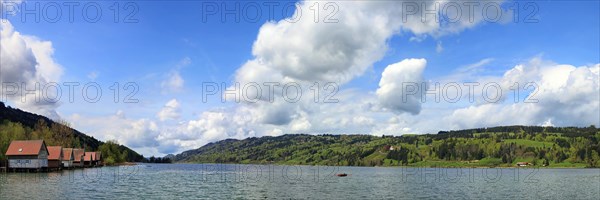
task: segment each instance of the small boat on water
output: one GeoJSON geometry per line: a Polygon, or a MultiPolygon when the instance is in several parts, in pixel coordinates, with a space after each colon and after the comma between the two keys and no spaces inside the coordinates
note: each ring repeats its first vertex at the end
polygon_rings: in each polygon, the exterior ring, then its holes
{"type": "Polygon", "coordinates": [[[345,177],[349,175],[345,173],[339,173],[341,174],[336,174],[336,176],[341,177],[345,177]]]}

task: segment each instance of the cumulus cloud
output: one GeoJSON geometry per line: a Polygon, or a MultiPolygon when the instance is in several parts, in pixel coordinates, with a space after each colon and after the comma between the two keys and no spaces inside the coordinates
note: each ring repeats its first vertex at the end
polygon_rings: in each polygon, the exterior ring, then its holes
{"type": "Polygon", "coordinates": [[[148,119],[135,119],[127,118],[123,111],[119,110],[115,114],[106,116],[94,116],[75,114],[66,117],[78,130],[104,141],[109,140],[115,140],[122,144],[132,148],[135,150],[140,152],[145,155],[153,155],[151,149],[157,148],[162,145],[158,138],[162,131],[158,123],[148,119]]]}
{"type": "Polygon", "coordinates": [[[3,90],[2,100],[11,100],[16,106],[25,110],[38,113],[43,114],[56,119],[59,117],[55,110],[58,106],[58,102],[55,101],[57,95],[55,90],[43,90],[45,86],[59,81],[63,71],[62,67],[54,61],[53,56],[54,50],[50,41],[44,41],[36,37],[22,34],[14,29],[11,23],[7,21],[0,23],[0,46],[1,50],[0,71],[0,81],[3,83],[13,84],[17,86],[17,90],[22,89],[32,90],[33,91],[22,96],[19,92],[15,94],[8,90],[3,90]]]}
{"type": "Polygon", "coordinates": [[[156,123],[152,121],[145,119],[141,119],[133,121],[124,127],[122,134],[126,135],[128,137],[118,137],[118,139],[129,146],[133,148],[146,147],[154,147],[159,145],[157,138],[160,132],[156,123]]]}
{"type": "Polygon", "coordinates": [[[201,118],[197,120],[193,120],[189,122],[187,127],[190,132],[196,132],[200,134],[201,138],[210,141],[225,139],[239,131],[233,126],[229,125],[235,125],[236,123],[229,114],[230,113],[209,111],[202,113],[201,118]],[[230,127],[234,128],[231,131],[226,129],[230,127]]]}
{"type": "Polygon", "coordinates": [[[196,148],[209,142],[212,142],[229,138],[243,139],[249,137],[258,136],[255,130],[251,128],[252,119],[248,116],[248,112],[242,108],[236,112],[233,112],[225,110],[212,110],[203,112],[197,120],[191,120],[179,127],[177,132],[169,136],[180,146],[184,149],[196,148]]]}
{"type": "Polygon", "coordinates": [[[558,64],[536,57],[527,63],[520,64],[509,70],[500,78],[491,80],[501,82],[505,99],[511,92],[511,87],[516,83],[521,86],[520,94],[526,93],[524,98],[516,98],[521,101],[517,103],[510,101],[499,103],[474,105],[456,110],[446,119],[451,121],[456,128],[464,128],[488,126],[520,124],[527,125],[543,125],[552,124],[558,126],[587,126],[600,123],[600,85],[598,80],[600,64],[576,67],[572,65],[558,64]],[[529,83],[536,83],[527,89],[522,87],[529,83]]]}
{"type": "MultiPolygon", "coordinates": [[[[295,24],[284,20],[277,22],[269,22],[262,26],[253,47],[253,55],[266,66],[293,80],[320,81],[345,82],[361,74],[375,61],[381,58],[386,49],[385,45],[386,39],[393,33],[393,27],[389,27],[387,19],[378,20],[375,14],[370,13],[366,10],[354,9],[344,3],[340,3],[340,10],[349,9],[356,11],[351,13],[350,11],[339,12],[341,20],[337,23],[316,23],[309,17],[303,17],[295,24]]],[[[300,9],[307,10],[311,3],[300,3],[300,9]]]]}
{"type": "MultiPolygon", "coordinates": [[[[260,85],[271,81],[281,85],[276,86],[274,99],[269,99],[264,89],[258,102],[245,102],[238,104],[232,112],[244,111],[253,114],[249,116],[256,125],[250,127],[236,122],[236,126],[244,126],[261,134],[265,132],[288,133],[315,133],[324,131],[366,133],[376,126],[376,121],[389,116],[380,110],[404,113],[418,114],[421,109],[420,96],[422,92],[421,88],[416,88],[416,95],[410,96],[405,102],[401,101],[401,85],[397,85],[399,80],[422,83],[422,74],[426,61],[413,60],[417,64],[404,67],[390,67],[385,74],[376,95],[369,94],[365,102],[351,101],[364,93],[351,96],[335,104],[315,103],[310,95],[304,95],[298,102],[290,103],[282,100],[281,86],[292,82],[300,84],[302,88],[306,89],[316,82],[321,83],[333,82],[340,86],[356,77],[360,76],[377,61],[385,55],[388,41],[392,36],[406,32],[414,34],[414,38],[426,39],[428,34],[435,37],[458,32],[482,22],[480,16],[472,20],[465,17],[463,22],[452,24],[443,24],[433,18],[422,20],[422,10],[435,8],[435,4],[423,4],[419,1],[411,2],[419,7],[419,11],[408,15],[406,20],[402,20],[403,2],[385,1],[349,1],[336,3],[340,11],[336,13],[337,23],[315,23],[313,18],[301,14],[297,11],[292,17],[278,21],[268,22],[261,27],[252,49],[253,58],[242,65],[234,74],[234,81],[241,84],[256,83],[260,85]],[[368,113],[374,111],[378,113],[368,113]]],[[[225,127],[207,129],[200,132],[218,131],[223,135],[235,135],[235,131],[225,127]]],[[[302,1],[297,10],[309,10],[313,2],[302,1]]],[[[211,119],[215,116],[208,115],[201,117],[206,127],[211,119]]],[[[216,124],[212,127],[226,126],[223,124],[216,124]]],[[[246,96],[256,96],[252,93],[246,96]]]]}
{"type": "Polygon", "coordinates": [[[298,117],[293,120],[290,124],[291,131],[298,132],[304,132],[309,131],[312,126],[312,125],[306,112],[300,112],[298,117]]]}
{"type": "Polygon", "coordinates": [[[180,106],[179,102],[175,99],[173,99],[166,103],[166,104],[162,109],[162,110],[157,113],[157,117],[162,121],[177,119],[180,117],[180,106]]]}
{"type": "MultiPolygon", "coordinates": [[[[322,87],[325,83],[332,82],[340,86],[361,75],[385,55],[390,37],[403,33],[412,33],[414,38],[440,37],[446,34],[457,33],[467,28],[473,27],[483,21],[479,15],[473,19],[465,17],[452,24],[442,23],[440,14],[424,20],[422,11],[435,8],[439,9],[449,1],[438,1],[439,4],[429,3],[424,4],[420,1],[401,2],[393,1],[350,1],[336,2],[339,11],[335,16],[337,21],[333,23],[315,23],[315,19],[306,15],[302,16],[301,11],[310,9],[314,2],[302,1],[292,17],[278,21],[266,22],[260,29],[252,49],[253,58],[242,65],[234,75],[235,81],[243,85],[250,83],[262,84],[269,82],[279,83],[275,90],[275,100],[268,99],[268,91],[263,90],[259,102],[252,102],[250,107],[243,102],[241,106],[253,109],[258,122],[280,126],[293,126],[287,131],[302,130],[309,126],[313,131],[320,122],[308,122],[302,118],[303,113],[313,114],[318,107],[307,94],[299,102],[289,103],[281,100],[281,86],[291,82],[300,84],[302,88],[308,88],[317,81],[322,87]],[[405,4],[417,5],[417,11],[403,14],[405,4]]],[[[386,84],[384,89],[379,90],[381,100],[387,109],[397,112],[419,113],[420,103],[413,98],[404,103],[392,99],[395,94],[389,89],[395,89],[386,84]]],[[[421,81],[419,74],[417,79],[410,77],[406,80],[421,81]]],[[[381,83],[391,82],[392,77],[381,83]]],[[[247,96],[256,96],[253,92],[247,96]]],[[[413,73],[409,69],[406,73],[413,73]]]]}
{"type": "Polygon", "coordinates": [[[411,126],[407,121],[400,119],[396,116],[394,116],[385,121],[383,121],[379,123],[375,126],[371,132],[372,135],[377,135],[379,136],[388,134],[391,135],[399,135],[409,133],[413,130],[409,127],[411,126]]]}
{"type": "Polygon", "coordinates": [[[429,34],[439,36],[449,33],[455,33],[482,22],[481,17],[477,16],[473,20],[463,16],[459,22],[448,24],[441,24],[439,20],[440,16],[423,18],[422,11],[435,8],[440,9],[448,1],[440,1],[436,4],[417,1],[411,2],[381,1],[353,1],[335,2],[339,9],[336,15],[337,22],[331,23],[316,23],[312,17],[302,16],[301,11],[308,10],[315,2],[307,1],[299,2],[299,7],[293,17],[275,22],[268,22],[261,27],[253,47],[252,52],[255,58],[242,65],[235,75],[236,81],[243,83],[276,81],[277,82],[335,82],[341,85],[356,77],[361,75],[375,62],[382,58],[387,48],[387,41],[394,35],[406,31],[419,35],[429,34]],[[417,7],[413,10],[407,11],[403,9],[408,3],[417,7]]]}
{"type": "Polygon", "coordinates": [[[427,62],[425,59],[406,59],[402,61],[388,66],[383,70],[382,77],[379,83],[379,87],[376,92],[378,98],[383,107],[397,113],[401,113],[406,112],[415,115],[419,113],[421,109],[421,100],[426,88],[422,88],[424,82],[422,74],[426,66],[427,62]]]}

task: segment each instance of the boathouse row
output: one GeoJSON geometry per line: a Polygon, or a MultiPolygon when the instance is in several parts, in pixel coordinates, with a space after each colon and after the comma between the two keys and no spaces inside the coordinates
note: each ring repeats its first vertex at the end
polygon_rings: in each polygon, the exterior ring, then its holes
{"type": "Polygon", "coordinates": [[[63,148],[60,146],[47,146],[43,140],[19,140],[11,142],[5,154],[7,159],[5,165],[9,171],[28,171],[32,170],[39,171],[60,170],[64,168],[90,167],[103,166],[101,152],[87,152],[83,149],[69,148],[63,148]]]}

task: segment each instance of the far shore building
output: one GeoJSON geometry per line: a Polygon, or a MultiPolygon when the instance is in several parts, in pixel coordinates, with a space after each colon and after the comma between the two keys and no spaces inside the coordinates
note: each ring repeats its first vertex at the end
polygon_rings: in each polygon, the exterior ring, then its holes
{"type": "Polygon", "coordinates": [[[8,168],[14,170],[35,170],[39,171],[48,168],[48,148],[43,140],[19,140],[17,141],[12,141],[9,146],[5,154],[7,158],[8,162],[8,168]]]}
{"type": "Polygon", "coordinates": [[[71,148],[63,148],[63,153],[62,166],[65,168],[72,168],[73,166],[73,162],[74,158],[73,149],[71,148]]]}
{"type": "Polygon", "coordinates": [[[84,167],[84,158],[85,150],[83,149],[73,149],[74,158],[73,163],[73,167],[84,167]]]}
{"type": "Polygon", "coordinates": [[[49,152],[48,159],[48,168],[54,170],[58,170],[62,169],[63,152],[61,146],[48,146],[48,154],[49,152]]]}

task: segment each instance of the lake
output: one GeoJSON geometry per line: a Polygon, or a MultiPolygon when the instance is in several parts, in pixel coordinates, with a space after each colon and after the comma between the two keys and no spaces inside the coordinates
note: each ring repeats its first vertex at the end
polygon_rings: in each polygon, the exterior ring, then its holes
{"type": "Polygon", "coordinates": [[[124,166],[66,170],[61,172],[39,173],[0,173],[0,199],[22,199],[35,198],[52,199],[65,198],[72,199],[93,197],[122,199],[127,197],[157,199],[188,198],[251,199],[387,199],[520,199],[598,199],[600,195],[600,169],[584,169],[484,168],[402,168],[356,167],[300,166],[208,164],[142,164],[135,166],[124,166]],[[348,177],[336,177],[337,173],[347,173],[348,177]]]}

